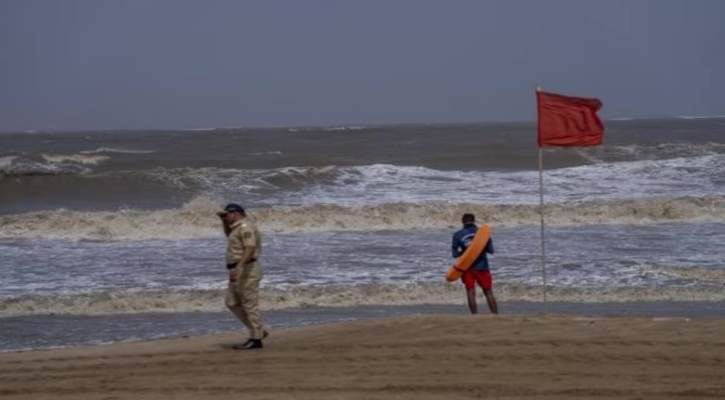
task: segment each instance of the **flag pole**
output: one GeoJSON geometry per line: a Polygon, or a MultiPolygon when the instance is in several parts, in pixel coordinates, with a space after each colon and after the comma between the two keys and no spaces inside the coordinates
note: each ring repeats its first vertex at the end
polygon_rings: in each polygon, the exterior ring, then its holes
{"type": "MultiPolygon", "coordinates": [[[[540,203],[539,212],[540,210],[541,236],[541,267],[543,287],[543,307],[544,313],[547,313],[547,279],[545,257],[545,240],[544,217],[544,206],[543,183],[543,156],[542,147],[538,144],[539,172],[539,181],[540,203]]],[[[536,90],[537,92],[541,91],[541,87],[537,85],[536,90]]],[[[537,114],[538,112],[538,104],[537,106],[537,114]]]]}

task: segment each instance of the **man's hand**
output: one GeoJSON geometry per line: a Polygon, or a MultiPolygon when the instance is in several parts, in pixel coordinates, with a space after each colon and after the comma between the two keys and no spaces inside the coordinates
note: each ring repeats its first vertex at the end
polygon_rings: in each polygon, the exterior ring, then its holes
{"type": "Polygon", "coordinates": [[[217,213],[222,223],[223,229],[226,236],[228,237],[231,231],[231,229],[230,225],[225,217],[225,216],[226,215],[217,213]]]}
{"type": "Polygon", "coordinates": [[[234,267],[236,268],[229,269],[229,281],[232,282],[236,282],[236,280],[238,273],[238,268],[240,267],[234,267]]]}

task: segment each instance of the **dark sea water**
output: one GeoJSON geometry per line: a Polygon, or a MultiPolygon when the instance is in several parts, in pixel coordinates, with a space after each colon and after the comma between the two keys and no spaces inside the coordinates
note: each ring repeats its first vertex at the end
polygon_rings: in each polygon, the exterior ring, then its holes
{"type": "MultiPolygon", "coordinates": [[[[534,124],[495,124],[217,129],[186,131],[120,131],[0,133],[0,349],[13,349],[92,343],[234,329],[220,301],[225,279],[223,261],[224,239],[214,212],[228,201],[243,203],[263,234],[263,304],[274,324],[294,326],[401,312],[460,311],[461,287],[443,288],[443,275],[451,263],[450,240],[463,212],[473,212],[492,227],[497,252],[491,258],[496,293],[512,311],[535,311],[542,287],[538,155],[534,124]]],[[[551,298],[568,312],[626,310],[655,314],[721,315],[725,290],[725,118],[607,121],[604,145],[591,148],[551,149],[544,150],[544,184],[548,283],[551,298]]]]}

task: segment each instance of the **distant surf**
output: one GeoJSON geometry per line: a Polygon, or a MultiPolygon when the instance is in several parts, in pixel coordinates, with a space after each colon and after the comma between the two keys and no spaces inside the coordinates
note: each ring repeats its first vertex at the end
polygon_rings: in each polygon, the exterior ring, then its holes
{"type": "MultiPolygon", "coordinates": [[[[35,315],[44,314],[87,315],[162,312],[215,312],[226,311],[221,301],[224,290],[220,282],[219,289],[171,289],[151,291],[129,291],[97,292],[11,298],[0,299],[0,316],[35,315]]],[[[365,284],[354,286],[301,286],[284,289],[266,288],[261,291],[261,306],[266,310],[292,308],[325,307],[428,305],[434,304],[443,305],[462,304],[460,289],[449,288],[442,284],[420,283],[404,284],[365,284]]],[[[547,289],[548,300],[554,302],[601,303],[671,301],[695,301],[720,302],[725,301],[725,292],[716,286],[696,287],[674,287],[664,291],[656,288],[638,287],[578,287],[552,286],[547,289]]],[[[496,296],[500,302],[540,302],[542,298],[542,286],[510,283],[497,284],[496,296]]],[[[720,270],[717,275],[709,278],[721,283],[725,280],[720,270]]]]}
{"type": "MultiPolygon", "coordinates": [[[[319,204],[297,206],[277,206],[262,208],[249,207],[249,212],[264,231],[283,233],[310,231],[354,231],[453,228],[463,212],[475,212],[482,220],[501,226],[522,226],[539,224],[538,204],[495,204],[440,202],[401,203],[351,205],[319,204]]],[[[84,212],[61,210],[47,212],[0,216],[0,237],[51,237],[67,239],[132,240],[203,238],[218,236],[218,219],[213,215],[221,206],[221,202],[209,198],[199,197],[179,209],[168,209],[149,211],[128,209],[112,212],[84,212]]],[[[547,204],[546,209],[546,223],[553,226],[575,226],[595,224],[650,224],[668,222],[725,222],[725,195],[710,195],[698,197],[670,197],[607,201],[599,200],[547,204]]]]}

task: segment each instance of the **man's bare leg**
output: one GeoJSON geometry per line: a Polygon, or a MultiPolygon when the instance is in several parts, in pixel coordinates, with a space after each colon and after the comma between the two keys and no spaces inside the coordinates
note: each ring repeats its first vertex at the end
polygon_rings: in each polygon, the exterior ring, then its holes
{"type": "Polygon", "coordinates": [[[470,309],[471,314],[477,314],[477,309],[476,294],[475,287],[474,289],[468,290],[467,291],[467,296],[469,311],[470,309]]]}
{"type": "MultiPolygon", "coordinates": [[[[497,303],[492,290],[483,289],[484,294],[487,300],[488,305],[490,310],[492,314],[498,314],[497,303]]],[[[469,294],[469,298],[470,300],[470,296],[469,294]]]]}

